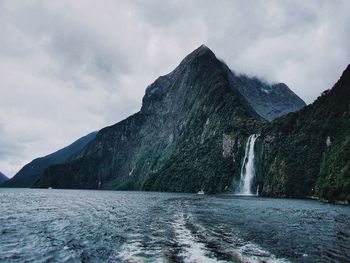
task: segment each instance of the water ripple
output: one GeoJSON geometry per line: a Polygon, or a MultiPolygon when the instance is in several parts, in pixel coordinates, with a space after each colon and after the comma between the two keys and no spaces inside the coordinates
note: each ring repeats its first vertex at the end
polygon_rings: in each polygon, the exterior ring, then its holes
{"type": "Polygon", "coordinates": [[[314,201],[238,197],[226,195],[212,196],[200,196],[192,194],[64,190],[0,189],[0,262],[153,262],[350,262],[350,208],[319,203],[314,201]]]}

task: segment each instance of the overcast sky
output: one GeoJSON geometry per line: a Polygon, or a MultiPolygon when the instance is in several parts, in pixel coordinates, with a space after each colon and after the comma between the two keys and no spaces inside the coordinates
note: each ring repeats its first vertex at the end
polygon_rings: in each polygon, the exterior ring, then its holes
{"type": "Polygon", "coordinates": [[[234,1],[179,1],[137,1],[65,0],[49,1],[0,0],[0,171],[11,177],[25,164],[34,158],[48,154],[69,144],[76,139],[90,132],[117,122],[139,110],[145,89],[156,78],[171,71],[185,55],[204,43],[221,59],[225,61],[234,71],[260,77],[271,82],[284,82],[307,103],[311,103],[323,90],[330,88],[350,61],[350,1],[331,0],[327,1],[254,1],[250,0],[234,1]]]}

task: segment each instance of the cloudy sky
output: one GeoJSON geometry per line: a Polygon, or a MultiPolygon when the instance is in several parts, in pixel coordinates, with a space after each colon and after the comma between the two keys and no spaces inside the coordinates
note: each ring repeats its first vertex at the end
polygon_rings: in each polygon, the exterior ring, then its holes
{"type": "Polygon", "coordinates": [[[270,82],[284,82],[309,104],[324,90],[330,88],[350,61],[350,1],[286,1],[255,1],[251,0],[233,1],[178,0],[174,1],[86,0],[29,1],[0,0],[0,171],[12,177],[24,164],[36,157],[45,155],[67,145],[76,139],[90,132],[117,122],[139,110],[145,89],[157,76],[167,74],[180,62],[183,57],[203,43],[208,46],[235,71],[261,77],[270,82]]]}

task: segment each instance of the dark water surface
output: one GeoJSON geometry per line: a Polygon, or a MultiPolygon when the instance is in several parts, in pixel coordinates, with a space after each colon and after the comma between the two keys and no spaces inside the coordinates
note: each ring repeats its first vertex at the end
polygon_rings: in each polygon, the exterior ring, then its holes
{"type": "Polygon", "coordinates": [[[325,204],[315,201],[238,197],[227,195],[210,196],[190,194],[102,191],[11,189],[10,189],[0,189],[0,262],[161,262],[350,262],[350,207],[325,204]]]}

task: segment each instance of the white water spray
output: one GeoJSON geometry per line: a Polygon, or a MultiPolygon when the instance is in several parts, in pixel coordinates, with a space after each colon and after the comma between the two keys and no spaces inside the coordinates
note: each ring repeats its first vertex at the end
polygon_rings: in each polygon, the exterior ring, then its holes
{"type": "Polygon", "coordinates": [[[245,150],[245,154],[242,165],[241,172],[241,176],[240,183],[236,192],[240,195],[254,195],[251,190],[252,182],[255,175],[254,158],[255,160],[254,150],[255,142],[258,137],[258,135],[254,134],[249,136],[246,146],[245,150]]]}

